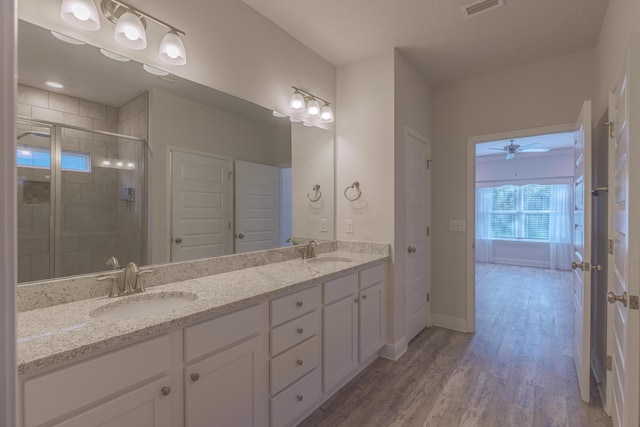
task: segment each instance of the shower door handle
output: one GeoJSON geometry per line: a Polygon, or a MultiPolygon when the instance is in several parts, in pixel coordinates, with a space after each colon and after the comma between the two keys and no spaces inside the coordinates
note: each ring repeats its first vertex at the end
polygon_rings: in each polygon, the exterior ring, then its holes
{"type": "Polygon", "coordinates": [[[179,243],[178,244],[182,242],[182,239],[179,237],[178,237],[174,239],[175,243],[179,243]]]}

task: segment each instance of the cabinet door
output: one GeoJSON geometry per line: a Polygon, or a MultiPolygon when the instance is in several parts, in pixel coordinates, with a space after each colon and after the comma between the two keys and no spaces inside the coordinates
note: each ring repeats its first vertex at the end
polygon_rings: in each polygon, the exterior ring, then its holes
{"type": "Polygon", "coordinates": [[[324,341],[323,345],[324,367],[324,393],[336,385],[358,366],[358,339],[357,335],[358,311],[358,305],[356,301],[356,295],[352,295],[324,308],[323,333],[324,341]]]}
{"type": "Polygon", "coordinates": [[[181,399],[175,393],[171,393],[170,383],[167,377],[161,379],[84,412],[70,419],[54,425],[61,427],[88,427],[92,426],[109,427],[171,427],[171,399],[181,399]]]}
{"type": "Polygon", "coordinates": [[[359,323],[359,361],[361,364],[383,347],[383,289],[382,282],[378,284],[360,292],[359,323]]]}
{"type": "Polygon", "coordinates": [[[186,369],[186,404],[185,411],[187,427],[236,426],[263,426],[267,418],[265,411],[267,397],[265,373],[264,344],[262,335],[254,338],[192,365],[186,369]]]}

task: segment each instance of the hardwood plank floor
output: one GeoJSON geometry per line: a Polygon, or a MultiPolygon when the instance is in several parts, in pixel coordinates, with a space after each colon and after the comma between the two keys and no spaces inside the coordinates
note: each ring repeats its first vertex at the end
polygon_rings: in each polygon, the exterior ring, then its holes
{"type": "Polygon", "coordinates": [[[476,333],[471,335],[436,327],[425,329],[410,343],[408,351],[396,362],[380,358],[299,425],[304,426],[409,426],[442,427],[465,426],[567,426],[572,427],[611,426],[610,418],[606,416],[594,384],[590,403],[581,402],[571,351],[572,325],[572,273],[553,270],[478,263],[476,274],[476,333]]]}

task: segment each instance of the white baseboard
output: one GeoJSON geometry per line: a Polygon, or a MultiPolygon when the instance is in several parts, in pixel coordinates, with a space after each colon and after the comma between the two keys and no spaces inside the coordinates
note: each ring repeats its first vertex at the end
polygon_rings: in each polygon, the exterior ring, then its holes
{"type": "Polygon", "coordinates": [[[457,318],[440,314],[432,313],[431,318],[433,325],[444,328],[458,331],[463,332],[468,332],[467,323],[466,319],[457,318]]]}
{"type": "Polygon", "coordinates": [[[542,268],[550,268],[550,264],[548,260],[523,259],[513,258],[503,258],[495,257],[490,260],[491,263],[500,264],[531,267],[542,268]]]}
{"type": "Polygon", "coordinates": [[[386,344],[380,351],[380,356],[384,358],[389,360],[396,361],[408,350],[408,340],[404,337],[394,344],[386,344]]]}

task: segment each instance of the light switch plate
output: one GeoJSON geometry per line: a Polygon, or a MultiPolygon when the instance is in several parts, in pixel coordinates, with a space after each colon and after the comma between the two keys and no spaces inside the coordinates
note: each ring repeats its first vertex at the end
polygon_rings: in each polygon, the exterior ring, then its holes
{"type": "Polygon", "coordinates": [[[354,233],[354,220],[352,219],[347,219],[346,222],[346,233],[354,233]]]}
{"type": "Polygon", "coordinates": [[[464,220],[453,220],[453,219],[449,221],[449,230],[452,231],[458,232],[462,232],[466,231],[466,221],[464,220]]]}
{"type": "Polygon", "coordinates": [[[327,220],[325,219],[321,219],[320,222],[320,231],[322,232],[326,232],[327,230],[327,220]]]}

